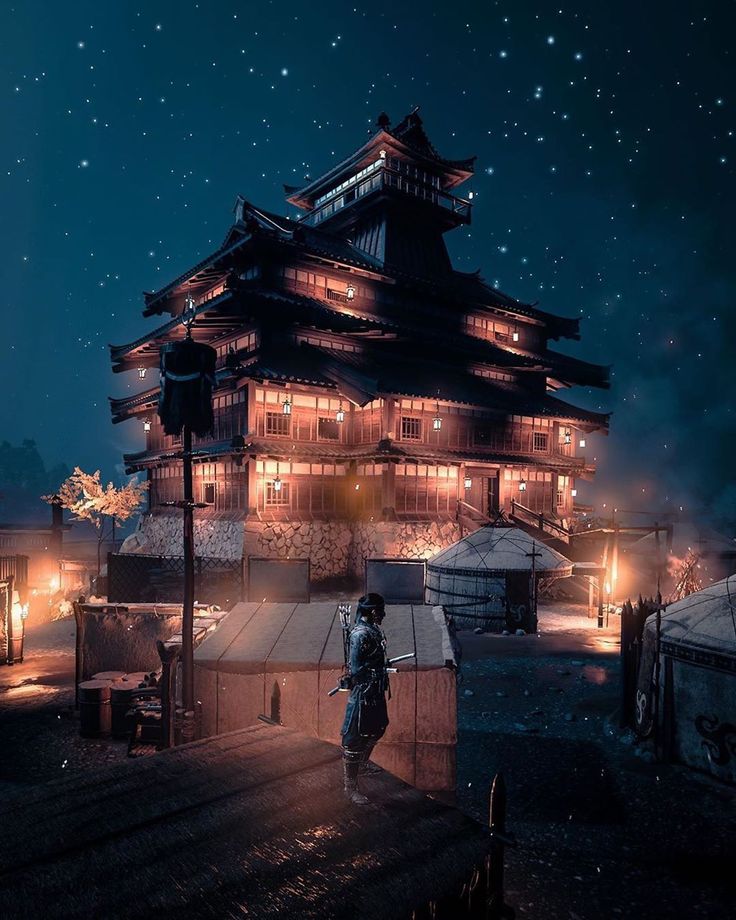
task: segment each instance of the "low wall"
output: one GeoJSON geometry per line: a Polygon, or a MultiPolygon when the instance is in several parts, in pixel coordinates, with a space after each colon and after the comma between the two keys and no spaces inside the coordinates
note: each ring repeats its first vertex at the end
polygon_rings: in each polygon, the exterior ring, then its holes
{"type": "Polygon", "coordinates": [[[122,671],[126,672],[155,671],[161,666],[156,646],[156,640],[166,641],[181,629],[181,605],[167,605],[163,607],[132,610],[123,605],[81,605],[75,604],[75,615],[77,630],[77,680],[88,680],[96,673],[104,671],[122,671]]]}

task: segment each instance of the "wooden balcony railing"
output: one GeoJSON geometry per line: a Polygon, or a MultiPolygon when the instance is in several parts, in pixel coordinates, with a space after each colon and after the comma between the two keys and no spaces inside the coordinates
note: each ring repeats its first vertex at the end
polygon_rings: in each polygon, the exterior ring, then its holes
{"type": "Polygon", "coordinates": [[[525,524],[536,528],[564,542],[569,543],[570,537],[570,533],[566,528],[554,521],[545,517],[543,513],[536,512],[519,503],[519,502],[512,498],[511,507],[511,518],[525,524]]]}
{"type": "Polygon", "coordinates": [[[439,189],[425,184],[385,165],[380,164],[370,173],[349,183],[330,199],[314,209],[302,218],[303,223],[313,226],[332,216],[366,195],[383,187],[390,187],[412,196],[426,201],[459,216],[462,222],[469,222],[472,205],[468,200],[455,197],[439,189]]]}

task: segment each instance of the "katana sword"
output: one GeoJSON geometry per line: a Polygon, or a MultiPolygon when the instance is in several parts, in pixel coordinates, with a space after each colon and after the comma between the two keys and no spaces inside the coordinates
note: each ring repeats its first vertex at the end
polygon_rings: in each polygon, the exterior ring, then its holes
{"type": "MultiPolygon", "coordinates": [[[[388,660],[385,671],[389,673],[397,673],[398,669],[390,666],[399,662],[413,658],[415,658],[415,653],[411,652],[388,660]]],[[[348,681],[341,679],[340,683],[328,692],[328,696],[331,697],[340,692],[348,692],[351,688],[348,686],[342,684],[348,681]]]]}

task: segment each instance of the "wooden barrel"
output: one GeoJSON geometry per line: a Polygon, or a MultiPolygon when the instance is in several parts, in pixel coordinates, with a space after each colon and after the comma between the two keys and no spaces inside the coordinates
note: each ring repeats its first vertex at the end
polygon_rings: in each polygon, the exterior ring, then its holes
{"type": "Polygon", "coordinates": [[[104,671],[93,674],[91,680],[97,680],[116,681],[125,678],[125,672],[121,671],[104,671]]]}
{"type": "Polygon", "coordinates": [[[130,708],[133,691],[138,688],[138,683],[126,679],[113,682],[110,688],[111,733],[113,738],[127,738],[129,731],[126,714],[130,708]]]}
{"type": "Polygon", "coordinates": [[[8,663],[23,663],[23,655],[24,637],[22,633],[20,636],[14,636],[8,640],[8,653],[7,657],[8,663]]]}
{"type": "Polygon", "coordinates": [[[144,681],[147,676],[148,672],[139,671],[141,672],[130,672],[125,675],[125,680],[134,683],[136,687],[144,681]]]}
{"type": "Polygon", "coordinates": [[[81,682],[78,684],[79,697],[80,725],[80,734],[84,737],[98,737],[109,733],[111,717],[110,706],[110,680],[90,680],[81,682]]]}

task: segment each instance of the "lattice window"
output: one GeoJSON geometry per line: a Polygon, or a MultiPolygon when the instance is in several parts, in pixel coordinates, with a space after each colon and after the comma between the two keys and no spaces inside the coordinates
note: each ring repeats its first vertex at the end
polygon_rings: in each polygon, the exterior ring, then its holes
{"type": "Polygon", "coordinates": [[[281,489],[275,490],[273,481],[266,482],[265,505],[269,507],[281,507],[290,506],[290,483],[281,481],[281,489]]]}
{"type": "Polygon", "coordinates": [[[340,433],[339,430],[339,424],[334,418],[324,417],[319,417],[318,422],[318,438],[326,440],[339,440],[340,433]]]}
{"type": "Polygon", "coordinates": [[[288,436],[290,433],[290,423],[291,419],[290,415],[286,415],[281,412],[265,412],[265,435],[288,436]]]}
{"type": "Polygon", "coordinates": [[[556,499],[557,508],[566,506],[566,501],[569,479],[567,476],[558,476],[557,480],[556,499]]]}
{"type": "Polygon", "coordinates": [[[422,436],[422,420],[419,418],[402,416],[401,421],[401,440],[421,440],[422,436]]]}
{"type": "Polygon", "coordinates": [[[549,440],[547,432],[533,431],[533,451],[546,452],[548,449],[549,440]]]}

